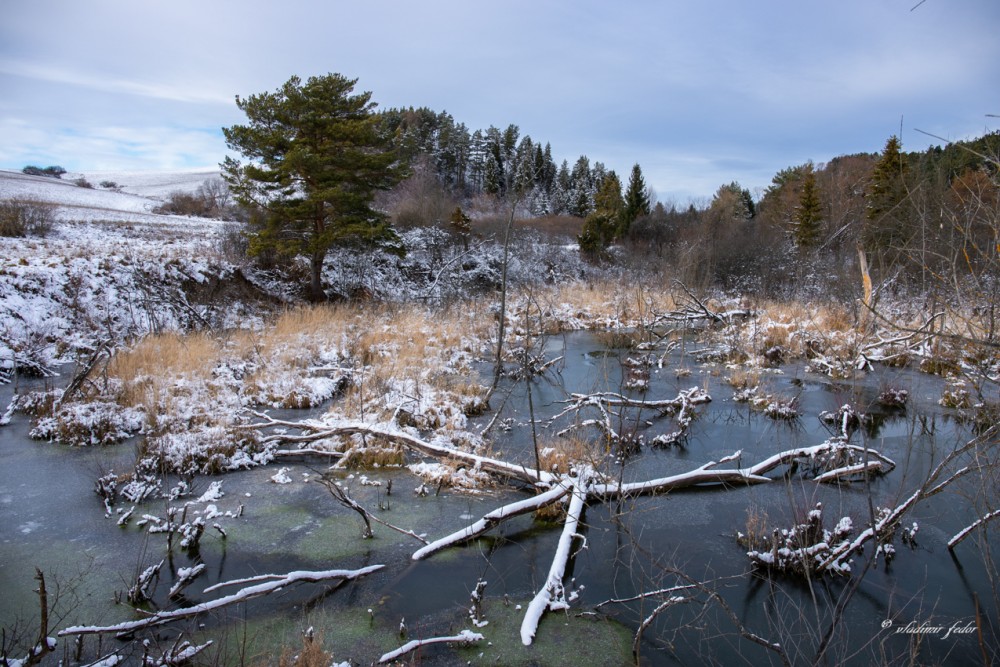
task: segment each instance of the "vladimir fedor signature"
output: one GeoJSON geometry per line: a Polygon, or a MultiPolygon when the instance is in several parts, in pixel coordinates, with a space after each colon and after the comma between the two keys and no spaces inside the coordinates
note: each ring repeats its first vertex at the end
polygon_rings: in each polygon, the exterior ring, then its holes
{"type": "MultiPolygon", "coordinates": [[[[893,634],[920,635],[931,635],[938,636],[941,640],[974,633],[977,626],[973,620],[968,621],[957,621],[949,625],[936,625],[926,622],[911,621],[904,626],[896,626],[893,634]]],[[[888,629],[892,627],[894,622],[890,619],[882,621],[882,629],[888,629]]]]}

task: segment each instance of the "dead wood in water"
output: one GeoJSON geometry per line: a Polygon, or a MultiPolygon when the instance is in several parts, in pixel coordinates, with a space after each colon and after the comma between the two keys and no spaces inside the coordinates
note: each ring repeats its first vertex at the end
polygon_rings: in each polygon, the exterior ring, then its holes
{"type": "Polygon", "coordinates": [[[135,631],[202,614],[278,591],[298,582],[318,582],[333,579],[352,580],[384,568],[384,565],[378,564],[354,570],[296,571],[278,575],[263,575],[251,578],[221,583],[209,588],[205,592],[213,591],[226,586],[257,582],[264,582],[243,588],[233,594],[221,598],[179,609],[158,611],[141,619],[105,626],[71,626],[58,632],[58,636],[101,634],[131,635],[135,631]]]}

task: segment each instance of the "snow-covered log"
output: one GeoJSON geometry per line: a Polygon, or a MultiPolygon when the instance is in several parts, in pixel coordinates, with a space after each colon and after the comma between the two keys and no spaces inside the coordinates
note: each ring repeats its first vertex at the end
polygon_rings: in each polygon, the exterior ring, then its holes
{"type": "Polygon", "coordinates": [[[171,587],[168,594],[168,598],[174,598],[186,587],[205,570],[206,566],[204,563],[199,563],[190,568],[179,568],[177,572],[177,581],[171,587]]]}
{"type": "MultiPolygon", "coordinates": [[[[275,592],[295,583],[304,582],[317,582],[333,579],[353,580],[384,568],[384,565],[378,564],[354,570],[296,571],[281,575],[264,575],[260,578],[268,578],[272,580],[242,589],[231,595],[181,609],[159,611],[144,618],[107,626],[70,626],[58,632],[58,636],[97,634],[129,634],[137,630],[159,625],[176,620],[198,615],[275,592]]],[[[213,586],[212,590],[228,585],[228,582],[213,586]]]]}
{"type": "Polygon", "coordinates": [[[877,460],[873,460],[866,463],[860,463],[846,466],[829,471],[816,476],[813,481],[820,482],[839,482],[846,479],[850,479],[859,476],[866,476],[871,473],[883,474],[887,471],[882,461],[877,460]]]}
{"type": "Polygon", "coordinates": [[[144,667],[171,667],[184,665],[188,665],[194,657],[212,645],[213,641],[209,641],[200,645],[194,645],[187,641],[182,641],[179,637],[174,645],[165,651],[160,658],[156,658],[146,657],[144,661],[144,667]]]}
{"type": "Polygon", "coordinates": [[[479,520],[462,529],[433,542],[418,550],[412,556],[412,560],[420,560],[448,547],[465,542],[482,534],[496,525],[517,516],[528,513],[557,502],[570,492],[570,488],[568,484],[561,483],[549,490],[529,498],[502,506],[486,514],[479,520]]]}
{"type": "Polygon", "coordinates": [[[412,640],[400,647],[381,656],[379,660],[380,665],[394,660],[405,654],[423,646],[442,643],[459,643],[465,645],[471,644],[485,639],[482,634],[473,632],[469,630],[464,630],[457,635],[428,638],[424,639],[412,640]]]}
{"type": "Polygon", "coordinates": [[[889,472],[895,467],[895,463],[890,459],[875,450],[861,446],[849,444],[841,438],[833,438],[819,445],[788,450],[773,455],[753,466],[749,470],[750,474],[759,475],[766,474],[781,465],[786,465],[800,459],[811,461],[820,461],[831,455],[851,455],[855,458],[859,457],[872,459],[882,463],[882,472],[889,472]]]}
{"type": "Polygon", "coordinates": [[[524,645],[530,645],[533,641],[540,620],[545,611],[569,608],[563,581],[568,561],[571,556],[572,542],[579,537],[579,524],[589,493],[589,488],[593,474],[591,470],[585,469],[575,478],[571,478],[571,498],[563,528],[546,581],[527,607],[520,629],[521,640],[524,645]]]}
{"type": "Polygon", "coordinates": [[[551,474],[537,471],[531,468],[433,443],[419,438],[391,423],[373,424],[355,420],[340,420],[325,422],[306,420],[295,422],[274,419],[264,413],[254,412],[255,416],[265,420],[245,427],[258,429],[273,426],[283,426],[309,431],[309,435],[295,436],[284,434],[269,435],[264,439],[273,442],[311,442],[322,439],[343,438],[359,435],[385,440],[417,452],[440,459],[451,459],[461,461],[479,469],[495,474],[520,480],[533,485],[541,484],[548,485],[553,479],[551,474]]]}
{"type": "Polygon", "coordinates": [[[948,543],[949,550],[952,550],[963,540],[977,528],[982,525],[995,518],[1000,517],[1000,510],[996,510],[986,514],[962,530],[950,539],[948,543]]]}
{"type": "Polygon", "coordinates": [[[694,470],[666,477],[640,482],[594,484],[591,489],[593,495],[604,498],[626,495],[639,495],[661,493],[703,484],[746,485],[772,482],[770,478],[755,474],[745,469],[736,469],[714,470],[708,469],[716,463],[711,462],[694,470]]]}

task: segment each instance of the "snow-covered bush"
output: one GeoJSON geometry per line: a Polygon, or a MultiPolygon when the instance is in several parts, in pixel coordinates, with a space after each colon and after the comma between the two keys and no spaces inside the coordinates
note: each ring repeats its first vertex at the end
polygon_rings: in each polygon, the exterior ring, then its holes
{"type": "Polygon", "coordinates": [[[60,405],[53,414],[40,419],[30,433],[31,438],[50,440],[57,440],[62,443],[75,446],[108,445],[120,442],[142,431],[146,422],[145,415],[141,410],[122,406],[117,403],[105,400],[91,400],[60,405]]]}
{"type": "MultiPolygon", "coordinates": [[[[746,554],[755,567],[807,576],[817,571],[821,564],[825,562],[835,548],[846,542],[853,531],[853,521],[848,517],[841,518],[831,532],[823,526],[822,503],[817,503],[814,509],[809,511],[804,522],[795,525],[789,529],[774,528],[769,535],[759,529],[748,534],[737,532],[737,543],[750,550],[746,554]]],[[[838,566],[841,571],[848,572],[851,566],[845,564],[838,566]]]]}

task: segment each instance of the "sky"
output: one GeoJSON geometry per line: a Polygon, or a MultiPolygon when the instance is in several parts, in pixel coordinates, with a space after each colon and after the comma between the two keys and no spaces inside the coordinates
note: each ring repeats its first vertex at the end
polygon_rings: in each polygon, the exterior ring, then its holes
{"type": "Polygon", "coordinates": [[[168,170],[214,167],[229,153],[220,128],[244,122],[234,98],[274,90],[294,75],[304,78],[336,72],[358,80],[356,91],[370,91],[379,108],[421,106],[447,112],[472,130],[514,124],[535,141],[550,142],[557,163],[585,155],[626,177],[637,162],[660,202],[705,202],[721,185],[735,180],[755,193],[768,185],[776,171],[808,161],[823,163],[838,155],[880,151],[891,134],[901,135],[904,150],[919,150],[948,141],[970,139],[999,128],[1000,88],[1000,3],[995,0],[780,0],[757,2],[742,0],[534,0],[478,1],[202,0],[0,0],[0,169],[60,165],[72,171],[168,170]]]}

